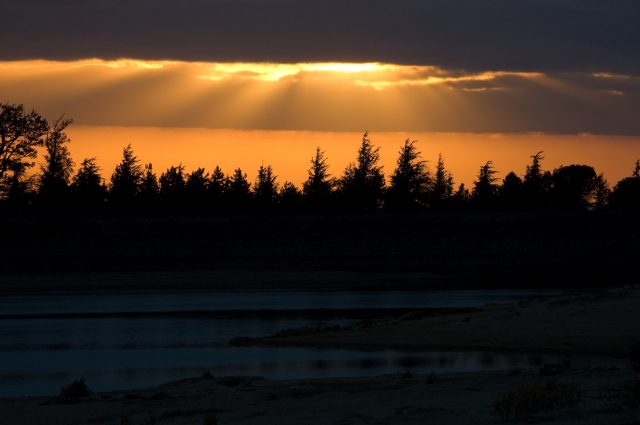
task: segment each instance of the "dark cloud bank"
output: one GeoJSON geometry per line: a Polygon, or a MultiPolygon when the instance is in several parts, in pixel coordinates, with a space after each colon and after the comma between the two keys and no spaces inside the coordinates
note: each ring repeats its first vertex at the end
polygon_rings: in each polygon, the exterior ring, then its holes
{"type": "Polygon", "coordinates": [[[403,64],[427,64],[449,69],[561,72],[606,72],[639,75],[640,71],[640,1],[568,1],[564,0],[502,1],[440,0],[436,1],[384,0],[222,0],[153,1],[149,0],[4,0],[0,17],[0,60],[43,59],[66,60],[94,57],[109,59],[128,57],[143,59],[171,59],[192,61],[297,62],[339,61],[348,62],[376,61],[403,64]]]}

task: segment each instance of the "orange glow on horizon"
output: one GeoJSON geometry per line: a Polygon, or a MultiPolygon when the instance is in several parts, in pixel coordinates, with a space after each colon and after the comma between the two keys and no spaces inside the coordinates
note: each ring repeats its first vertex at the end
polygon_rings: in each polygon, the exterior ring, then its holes
{"type": "MultiPolygon", "coordinates": [[[[209,173],[218,165],[228,175],[239,166],[247,175],[252,183],[261,164],[272,166],[280,184],[290,181],[299,186],[305,179],[310,160],[318,145],[325,151],[330,166],[329,171],[334,177],[339,177],[348,163],[354,161],[364,132],[261,131],[223,130],[175,128],[139,128],[71,126],[67,131],[72,141],[69,147],[76,164],[88,157],[97,157],[103,176],[107,181],[121,157],[123,147],[130,143],[141,163],[152,163],[158,176],[171,165],[183,164],[188,172],[203,166],[209,173]]],[[[622,178],[631,175],[634,161],[640,158],[640,137],[577,135],[509,134],[430,133],[370,132],[372,143],[381,148],[381,163],[388,180],[394,168],[398,152],[405,139],[418,140],[417,146],[433,171],[440,152],[444,155],[446,167],[452,172],[457,186],[461,183],[470,188],[480,166],[492,159],[500,180],[511,170],[522,176],[530,161],[530,156],[542,150],[546,159],[542,163],[544,170],[552,170],[560,165],[585,164],[593,166],[598,173],[603,172],[612,186],[622,178]]]]}
{"type": "Polygon", "coordinates": [[[640,157],[640,126],[637,119],[640,78],[600,73],[547,74],[499,71],[469,72],[436,67],[375,63],[205,63],[201,62],[85,59],[67,62],[37,60],[0,63],[0,100],[22,104],[52,121],[63,113],[76,122],[67,131],[73,142],[69,148],[77,164],[87,157],[96,157],[107,180],[121,158],[122,148],[130,142],[142,163],[152,163],[158,175],[168,167],[182,163],[189,172],[200,166],[210,171],[218,164],[226,174],[240,166],[252,181],[260,164],[272,165],[282,184],[286,179],[298,185],[305,180],[310,158],[318,145],[326,151],[332,176],[339,177],[348,163],[354,160],[364,130],[369,128],[373,142],[381,148],[382,162],[387,177],[392,173],[400,147],[405,139],[417,140],[424,158],[434,167],[441,151],[458,184],[471,185],[480,166],[492,159],[501,179],[511,170],[522,175],[533,153],[545,151],[545,170],[574,162],[592,165],[613,183],[630,174],[634,161],[640,157]],[[598,133],[593,136],[574,135],[585,132],[598,133]]]}

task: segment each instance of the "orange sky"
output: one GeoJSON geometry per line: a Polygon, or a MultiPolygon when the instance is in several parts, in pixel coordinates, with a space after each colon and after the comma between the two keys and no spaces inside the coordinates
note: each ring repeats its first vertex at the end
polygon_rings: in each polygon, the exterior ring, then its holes
{"type": "Polygon", "coordinates": [[[417,141],[424,158],[435,164],[440,151],[458,183],[471,184],[480,166],[491,159],[502,177],[512,169],[522,175],[532,155],[541,150],[546,152],[545,169],[573,163],[589,163],[613,182],[631,174],[634,161],[640,157],[640,77],[596,72],[553,73],[492,71],[472,72],[428,66],[399,65],[379,63],[210,63],[200,62],[84,59],[76,61],[49,61],[39,60],[0,62],[0,101],[23,104],[52,121],[64,113],[75,121],[68,131],[72,141],[70,149],[77,164],[85,157],[97,157],[107,179],[120,158],[123,147],[131,143],[142,162],[152,162],[158,174],[169,166],[181,163],[189,170],[201,166],[209,170],[219,164],[227,174],[239,166],[253,179],[260,164],[272,165],[281,182],[289,180],[299,185],[305,178],[308,163],[317,145],[326,151],[333,176],[340,176],[349,161],[353,161],[364,130],[370,130],[373,143],[380,147],[386,174],[392,173],[399,148],[407,137],[417,141]]]}
{"type": "MultiPolygon", "coordinates": [[[[310,158],[318,145],[325,151],[330,165],[329,172],[335,176],[341,175],[347,163],[354,160],[362,136],[362,132],[333,132],[193,129],[185,128],[98,127],[71,125],[67,131],[71,139],[70,150],[77,164],[85,157],[95,157],[103,170],[103,177],[108,178],[121,158],[123,147],[131,143],[138,158],[144,163],[152,162],[157,175],[171,165],[183,164],[189,172],[200,166],[210,171],[218,164],[225,173],[231,173],[234,168],[239,167],[248,174],[250,181],[254,180],[259,166],[264,163],[273,167],[280,183],[289,180],[298,185],[305,180],[310,158]]],[[[393,170],[399,149],[405,139],[418,140],[418,148],[433,167],[441,151],[447,166],[453,173],[457,184],[471,185],[480,166],[488,160],[492,160],[502,179],[510,170],[522,175],[532,155],[541,150],[545,151],[544,170],[574,163],[591,165],[613,184],[622,178],[631,175],[635,160],[640,158],[640,137],[579,135],[505,134],[371,132],[370,137],[374,144],[381,147],[381,161],[388,176],[393,170]]]]}

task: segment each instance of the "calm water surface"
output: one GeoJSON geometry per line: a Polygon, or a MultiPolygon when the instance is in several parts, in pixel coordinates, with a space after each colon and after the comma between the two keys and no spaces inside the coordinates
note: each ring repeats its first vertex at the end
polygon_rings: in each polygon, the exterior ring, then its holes
{"type": "Polygon", "coordinates": [[[456,307],[478,307],[488,303],[502,303],[558,294],[562,291],[538,290],[502,290],[498,291],[387,291],[358,292],[326,291],[165,291],[61,293],[0,296],[0,397],[58,394],[61,385],[83,376],[92,390],[101,391],[147,387],[209,371],[216,376],[231,375],[259,375],[275,379],[287,379],[374,375],[399,372],[410,369],[419,373],[454,371],[493,370],[535,366],[548,359],[516,355],[503,355],[475,352],[443,352],[417,353],[394,351],[367,351],[324,349],[243,347],[231,347],[226,343],[235,336],[266,336],[287,328],[339,326],[349,326],[361,320],[397,316],[414,310],[456,307]]]}

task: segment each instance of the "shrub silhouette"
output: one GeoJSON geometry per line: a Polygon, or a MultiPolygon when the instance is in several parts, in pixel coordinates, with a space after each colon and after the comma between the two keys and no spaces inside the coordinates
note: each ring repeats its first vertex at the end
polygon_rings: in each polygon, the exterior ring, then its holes
{"type": "Polygon", "coordinates": [[[203,418],[204,424],[205,425],[217,425],[218,422],[217,417],[214,413],[206,413],[203,418]]]}
{"type": "Polygon", "coordinates": [[[64,397],[75,399],[90,396],[91,392],[87,385],[85,383],[85,378],[81,377],[80,379],[75,380],[69,384],[65,386],[61,387],[60,395],[64,397]]]}
{"type": "Polygon", "coordinates": [[[599,398],[606,400],[609,410],[618,410],[624,406],[631,410],[637,410],[640,406],[640,377],[636,374],[634,377],[618,384],[606,387],[599,394],[599,398]]]}
{"type": "Polygon", "coordinates": [[[516,420],[527,419],[542,411],[549,411],[575,405],[580,403],[583,397],[583,393],[578,383],[572,383],[566,386],[557,386],[555,381],[543,381],[539,377],[531,382],[523,381],[514,389],[498,397],[493,403],[493,413],[500,416],[503,421],[507,421],[513,416],[516,420]]]}

